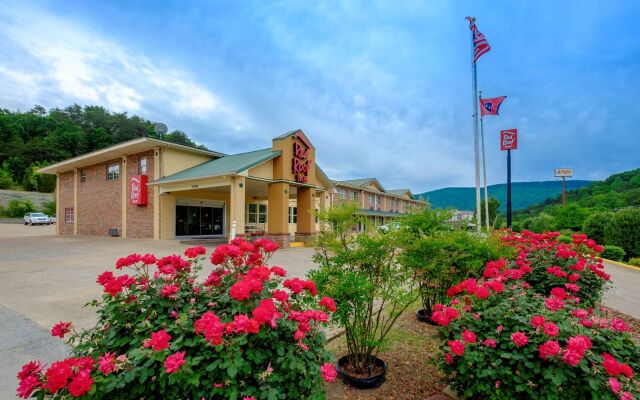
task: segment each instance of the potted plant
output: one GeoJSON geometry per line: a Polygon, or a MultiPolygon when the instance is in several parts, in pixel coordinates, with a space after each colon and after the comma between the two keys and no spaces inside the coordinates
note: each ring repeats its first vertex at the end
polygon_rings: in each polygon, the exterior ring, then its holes
{"type": "Polygon", "coordinates": [[[352,227],[367,221],[358,214],[359,208],[354,204],[347,204],[320,212],[320,219],[332,228],[320,233],[316,243],[318,251],[314,258],[319,267],[310,273],[311,279],[316,283],[321,294],[335,299],[337,309],[331,319],[344,330],[348,353],[339,359],[337,367],[338,374],[344,382],[354,387],[363,389],[379,387],[385,380],[387,364],[376,356],[397,318],[417,299],[414,282],[409,273],[398,261],[405,237],[397,227],[382,231],[368,227],[365,232],[353,233],[352,227]]]}

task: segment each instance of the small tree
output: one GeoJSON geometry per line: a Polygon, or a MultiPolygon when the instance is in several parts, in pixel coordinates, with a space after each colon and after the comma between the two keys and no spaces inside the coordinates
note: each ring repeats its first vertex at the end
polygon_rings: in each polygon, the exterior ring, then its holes
{"type": "Polygon", "coordinates": [[[35,207],[29,199],[22,201],[14,199],[9,201],[6,211],[6,216],[14,218],[19,218],[23,217],[27,213],[35,211],[35,207]]]}
{"type": "Polygon", "coordinates": [[[380,345],[384,342],[393,325],[398,318],[417,298],[409,272],[398,261],[398,257],[404,245],[403,239],[407,237],[401,230],[394,228],[384,232],[373,229],[357,234],[351,234],[351,227],[361,222],[357,205],[345,204],[319,213],[320,219],[333,229],[322,231],[317,241],[318,253],[313,257],[319,268],[309,273],[311,279],[316,283],[321,294],[335,298],[337,309],[333,316],[333,321],[344,328],[349,356],[349,366],[357,373],[369,375],[380,345]]]}

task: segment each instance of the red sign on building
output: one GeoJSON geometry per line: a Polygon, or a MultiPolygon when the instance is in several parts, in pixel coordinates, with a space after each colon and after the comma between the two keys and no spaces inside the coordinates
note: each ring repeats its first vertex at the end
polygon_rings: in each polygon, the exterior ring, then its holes
{"type": "Polygon", "coordinates": [[[146,205],[148,198],[148,192],[147,185],[148,177],[145,175],[135,175],[130,178],[130,205],[146,205]]]}
{"type": "Polygon", "coordinates": [[[308,158],[309,154],[309,148],[304,141],[299,142],[294,140],[293,145],[292,172],[294,176],[296,182],[304,183],[308,182],[309,162],[308,158]]]}
{"type": "Polygon", "coordinates": [[[500,139],[501,151],[509,150],[513,150],[517,149],[517,129],[510,129],[508,130],[504,130],[500,132],[500,139]]]}

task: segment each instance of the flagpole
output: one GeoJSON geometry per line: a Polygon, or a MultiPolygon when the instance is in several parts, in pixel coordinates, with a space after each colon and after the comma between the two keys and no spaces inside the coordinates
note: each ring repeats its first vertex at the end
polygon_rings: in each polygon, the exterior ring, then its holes
{"type": "Polygon", "coordinates": [[[472,84],[473,116],[474,120],[473,124],[474,130],[474,143],[475,165],[476,191],[476,220],[478,233],[482,229],[480,185],[480,174],[479,151],[478,124],[477,77],[476,63],[474,60],[474,36],[473,31],[470,32],[471,42],[472,77],[472,84]]]}
{"type": "MultiPolygon", "coordinates": [[[[484,186],[485,220],[487,232],[489,231],[490,227],[490,223],[488,202],[488,198],[487,175],[486,167],[485,144],[484,138],[483,119],[482,112],[480,115],[480,131],[481,141],[482,163],[483,174],[484,186]]],[[[482,93],[480,90],[479,95],[480,100],[482,93]]]]}

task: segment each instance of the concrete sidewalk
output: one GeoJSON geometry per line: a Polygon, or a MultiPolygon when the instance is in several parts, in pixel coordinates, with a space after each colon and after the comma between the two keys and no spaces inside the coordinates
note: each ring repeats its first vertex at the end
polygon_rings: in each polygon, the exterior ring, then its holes
{"type": "Polygon", "coordinates": [[[68,348],[61,339],[54,337],[31,321],[11,311],[4,307],[0,306],[0,345],[0,399],[15,399],[18,382],[16,375],[21,366],[32,360],[40,360],[45,364],[68,357],[68,348]]]}

